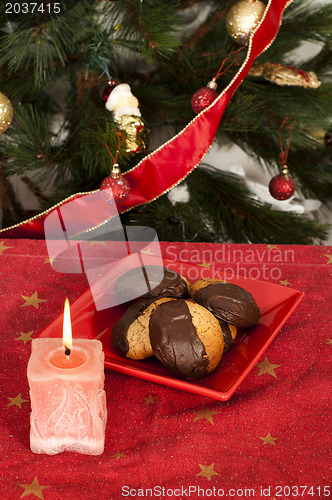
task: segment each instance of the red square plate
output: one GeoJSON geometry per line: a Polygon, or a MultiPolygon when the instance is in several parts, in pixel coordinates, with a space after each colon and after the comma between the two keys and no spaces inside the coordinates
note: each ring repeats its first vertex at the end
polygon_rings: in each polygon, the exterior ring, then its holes
{"type": "MultiPolygon", "coordinates": [[[[248,290],[252,294],[261,310],[261,317],[257,325],[249,329],[239,329],[235,343],[230,351],[224,355],[216,370],[208,376],[200,380],[190,381],[179,379],[154,358],[138,361],[123,358],[114,349],[111,342],[111,330],[114,323],[127,309],[128,303],[117,306],[101,311],[96,310],[90,290],[81,295],[71,306],[71,313],[74,338],[100,339],[103,345],[105,356],[105,367],[118,372],[192,393],[213,398],[219,400],[228,400],[256,363],[301,301],[304,294],[297,290],[266,282],[236,276],[232,279],[227,280],[248,290]]],[[[198,279],[213,277],[213,270],[191,264],[164,260],[164,266],[176,270],[191,282],[198,279]]],[[[62,337],[62,324],[63,318],[62,314],[56,318],[40,333],[39,337],[62,337]]]]}

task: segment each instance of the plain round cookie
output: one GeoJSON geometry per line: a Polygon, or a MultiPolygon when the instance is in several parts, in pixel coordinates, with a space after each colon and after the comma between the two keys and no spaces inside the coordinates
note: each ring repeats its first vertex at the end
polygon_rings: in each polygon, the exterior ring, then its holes
{"type": "Polygon", "coordinates": [[[161,363],[178,376],[188,379],[202,378],[212,372],[217,366],[222,356],[224,344],[223,335],[219,321],[205,308],[188,300],[179,299],[159,305],[151,316],[149,328],[150,340],[153,352],[156,357],[161,363]]]}
{"type": "Polygon", "coordinates": [[[150,317],[157,307],[164,302],[173,300],[165,297],[157,300],[149,299],[143,299],[131,305],[123,316],[113,325],[111,338],[112,343],[116,350],[126,357],[135,360],[145,359],[153,355],[152,349],[149,336],[149,323],[150,317]]]}
{"type": "Polygon", "coordinates": [[[209,279],[205,280],[203,279],[195,282],[190,288],[190,294],[195,301],[205,307],[210,311],[220,320],[238,327],[250,327],[256,325],[260,315],[260,310],[250,292],[237,285],[220,280],[209,279]]]}

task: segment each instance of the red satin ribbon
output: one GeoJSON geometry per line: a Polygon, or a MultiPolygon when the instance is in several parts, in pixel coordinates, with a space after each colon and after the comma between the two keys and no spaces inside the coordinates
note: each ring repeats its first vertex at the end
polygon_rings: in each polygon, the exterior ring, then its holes
{"type": "MultiPolygon", "coordinates": [[[[211,145],[223,114],[231,98],[249,71],[256,57],[271,45],[278,32],[283,12],[292,0],[270,0],[266,8],[262,19],[256,31],[251,35],[246,59],[228,86],[211,105],[200,113],[176,136],[139,162],[134,168],[124,174],[130,184],[131,190],[129,197],[118,207],[119,213],[123,213],[135,207],[152,201],[169,190],[190,174],[201,161],[211,145]]],[[[32,220],[24,222],[12,228],[2,230],[2,237],[9,238],[30,238],[39,239],[44,238],[44,220],[51,209],[32,220]]],[[[82,192],[69,198],[58,205],[59,206],[82,196],[82,192]]],[[[84,199],[82,199],[82,209],[84,209],[84,199]]]]}

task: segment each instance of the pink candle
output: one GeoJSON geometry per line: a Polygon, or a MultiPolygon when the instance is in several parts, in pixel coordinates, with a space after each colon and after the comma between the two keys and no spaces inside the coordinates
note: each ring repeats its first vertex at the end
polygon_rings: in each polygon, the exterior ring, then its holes
{"type": "Polygon", "coordinates": [[[73,345],[71,341],[71,330],[69,304],[65,306],[64,319],[64,338],[41,338],[32,340],[32,351],[28,366],[28,379],[30,390],[31,407],[30,430],[30,449],[35,453],[55,454],[64,451],[72,451],[80,453],[95,455],[101,454],[104,450],[105,432],[107,413],[104,386],[104,356],[101,342],[97,340],[75,339],[73,345]],[[69,338],[65,337],[69,331],[69,338]]]}

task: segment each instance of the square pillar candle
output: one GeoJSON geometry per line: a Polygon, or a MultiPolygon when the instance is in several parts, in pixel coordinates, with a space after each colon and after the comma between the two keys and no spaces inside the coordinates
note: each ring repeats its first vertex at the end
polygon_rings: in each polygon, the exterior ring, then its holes
{"type": "Polygon", "coordinates": [[[104,355],[101,342],[97,340],[75,339],[69,350],[68,343],[64,347],[62,338],[37,338],[32,341],[32,350],[27,372],[30,391],[31,408],[30,425],[30,448],[35,453],[43,453],[51,455],[66,451],[95,455],[101,454],[104,449],[106,421],[107,416],[106,399],[104,388],[104,355]]]}

